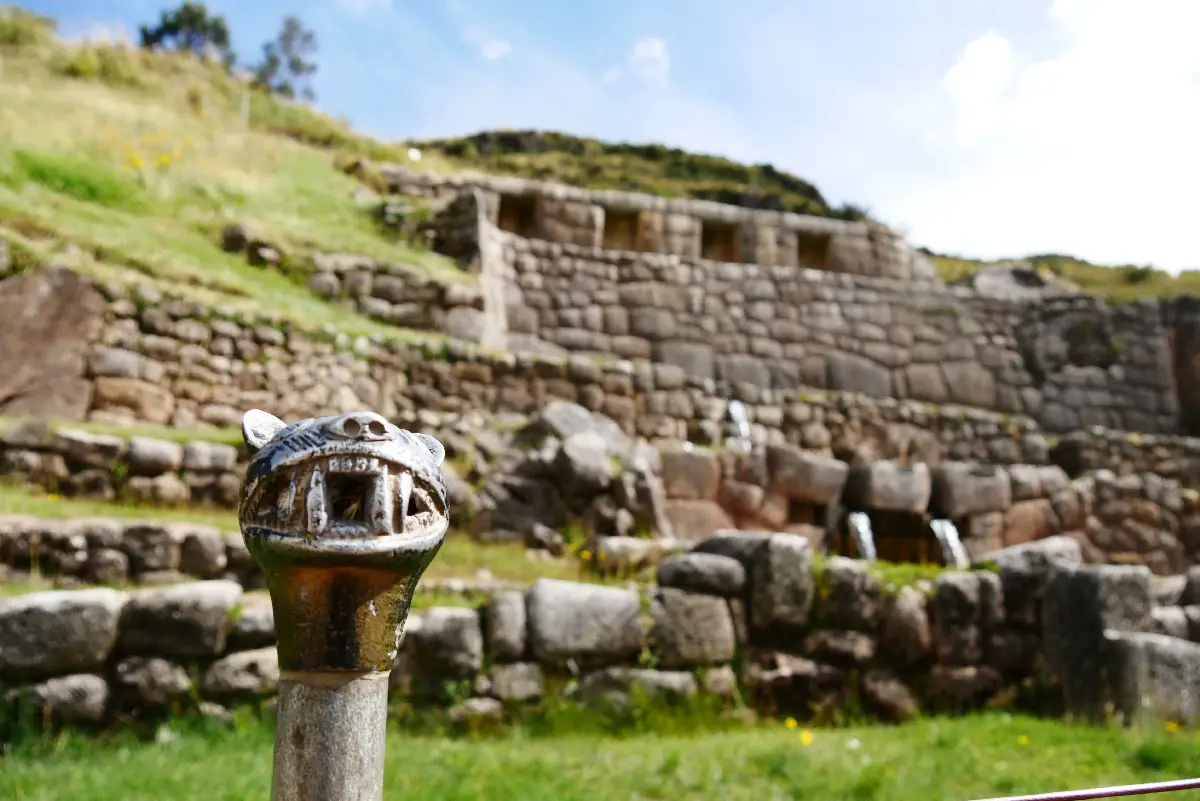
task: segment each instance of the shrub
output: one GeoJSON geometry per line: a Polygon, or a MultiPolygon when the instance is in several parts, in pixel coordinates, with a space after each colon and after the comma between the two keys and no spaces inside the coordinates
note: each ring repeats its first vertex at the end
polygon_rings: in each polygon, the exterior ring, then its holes
{"type": "Polygon", "coordinates": [[[16,6],[0,6],[0,48],[16,48],[47,44],[53,41],[56,25],[53,20],[39,16],[16,6]]]}
{"type": "Polygon", "coordinates": [[[137,51],[121,44],[87,42],[59,53],[52,61],[52,68],[58,73],[69,77],[87,80],[96,80],[113,86],[144,86],[142,65],[137,51]]]}

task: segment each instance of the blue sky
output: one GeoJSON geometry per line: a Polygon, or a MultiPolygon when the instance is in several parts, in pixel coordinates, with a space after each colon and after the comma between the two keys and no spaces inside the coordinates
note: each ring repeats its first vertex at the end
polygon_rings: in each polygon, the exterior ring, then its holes
{"type": "MultiPolygon", "coordinates": [[[[1200,24],[1200,0],[725,0],[224,0],[210,0],[209,7],[227,16],[239,54],[252,59],[286,13],[295,13],[319,35],[317,105],[385,138],[428,138],[502,127],[552,129],[605,139],[663,143],[773,165],[811,180],[833,202],[853,201],[933,249],[983,258],[1062,251],[1103,262],[1152,263],[1173,271],[1200,266],[1200,192],[1200,50],[1193,41],[1200,24]]],[[[59,19],[64,35],[120,30],[131,33],[169,4],[152,0],[42,0],[23,4],[59,19]]]]}

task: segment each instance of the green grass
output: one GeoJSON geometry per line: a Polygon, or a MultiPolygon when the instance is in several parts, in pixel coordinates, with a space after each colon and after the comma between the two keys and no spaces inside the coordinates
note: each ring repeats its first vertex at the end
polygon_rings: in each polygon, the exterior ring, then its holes
{"type": "MultiPolygon", "coordinates": [[[[776,725],[724,730],[702,727],[689,733],[662,717],[650,722],[651,732],[624,736],[587,733],[541,735],[522,729],[485,737],[457,738],[407,733],[394,726],[388,735],[384,798],[513,801],[612,799],[845,799],[891,801],[949,800],[1183,778],[1200,774],[1200,736],[1182,733],[1142,734],[991,714],[954,720],[931,719],[899,727],[869,727],[813,731],[811,745],[804,746],[800,732],[776,725]]],[[[147,799],[241,801],[269,796],[273,733],[270,725],[243,714],[235,731],[180,721],[169,725],[173,736],[152,744],[124,735],[101,743],[73,733],[36,747],[22,747],[0,763],[0,797],[33,801],[86,798],[92,801],[147,799]]],[[[1196,799],[1197,793],[1176,793],[1171,799],[1196,799]]]]}
{"type": "Polygon", "coordinates": [[[611,143],[557,132],[500,130],[458,138],[413,142],[423,152],[431,151],[457,163],[483,172],[544,180],[593,189],[615,189],[664,196],[693,198],[751,207],[849,219],[861,219],[862,211],[853,206],[831,207],[815,186],[805,180],[765,164],[749,166],[719,156],[695,154],[655,144],[611,143]]]}
{"type": "Polygon", "coordinates": [[[1008,264],[1032,270],[1047,278],[1057,278],[1089,294],[1102,297],[1111,302],[1118,303],[1142,297],[1171,297],[1183,294],[1200,294],[1200,269],[1184,270],[1177,276],[1143,265],[1123,265],[1109,266],[1090,263],[1070,256],[1051,254],[991,262],[927,252],[943,280],[949,283],[963,282],[985,267],[1000,264],[1008,264]]]}
{"type": "Polygon", "coordinates": [[[395,334],[396,330],[322,301],[283,272],[251,267],[242,256],[223,253],[218,244],[220,229],[230,221],[246,222],[291,257],[290,264],[303,267],[305,254],[315,251],[347,252],[410,265],[414,272],[453,282],[474,280],[443,257],[399,244],[381,232],[370,209],[352,195],[360,185],[335,167],[335,153],[278,132],[278,119],[316,120],[317,113],[244,88],[217,67],[188,56],[147,52],[119,44],[68,44],[45,35],[36,22],[0,10],[0,53],[5,77],[0,83],[0,235],[44,258],[60,258],[68,242],[83,250],[67,260],[72,267],[107,281],[155,283],[212,304],[272,313],[311,328],[327,322],[349,333],[395,334]],[[239,115],[243,98],[249,98],[250,126],[239,115]]]}

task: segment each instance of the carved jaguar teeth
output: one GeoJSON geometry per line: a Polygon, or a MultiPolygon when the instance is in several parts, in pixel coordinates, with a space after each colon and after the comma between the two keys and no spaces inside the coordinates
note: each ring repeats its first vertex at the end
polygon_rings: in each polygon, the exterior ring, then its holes
{"type": "Polygon", "coordinates": [[[326,506],[326,485],[323,470],[318,464],[313,468],[306,497],[307,524],[306,531],[310,537],[320,536],[327,531],[329,524],[329,518],[326,506]]]}
{"type": "Polygon", "coordinates": [[[368,502],[367,511],[369,515],[369,531],[377,536],[387,536],[393,534],[393,511],[391,477],[388,465],[386,463],[380,468],[372,488],[372,496],[368,502]]]}
{"type": "Polygon", "coordinates": [[[410,473],[403,471],[397,477],[397,497],[395,505],[399,515],[399,521],[394,521],[397,531],[403,531],[408,517],[409,504],[413,489],[413,479],[410,473]]]}
{"type": "Polygon", "coordinates": [[[330,473],[369,475],[378,473],[381,469],[380,460],[375,457],[356,455],[334,455],[321,460],[320,464],[330,473]]]}

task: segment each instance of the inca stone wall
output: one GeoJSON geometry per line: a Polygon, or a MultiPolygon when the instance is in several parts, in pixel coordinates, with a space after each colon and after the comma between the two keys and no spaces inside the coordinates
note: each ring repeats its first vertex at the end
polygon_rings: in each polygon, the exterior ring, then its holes
{"type": "Polygon", "coordinates": [[[680,365],[692,376],[721,381],[740,397],[759,389],[827,388],[936,403],[951,403],[1036,417],[1046,431],[1058,433],[1095,425],[1119,429],[1169,433],[1178,430],[1178,408],[1166,336],[1156,308],[1142,304],[1110,311],[1089,297],[1031,303],[978,298],[968,289],[930,284],[915,291],[911,283],[791,267],[769,267],[594,250],[503,235],[511,284],[507,317],[511,346],[608,355],[680,365]]]}
{"type": "Polygon", "coordinates": [[[484,300],[478,288],[469,284],[447,284],[416,275],[404,264],[386,264],[367,258],[337,254],[316,254],[313,258],[313,269],[307,280],[310,290],[328,301],[349,307],[374,320],[399,327],[418,330],[444,332],[453,337],[478,342],[484,300]]]}
{"type": "MultiPolygon", "coordinates": [[[[666,702],[707,694],[734,706],[742,698],[764,712],[819,720],[854,702],[885,720],[900,721],[926,711],[964,711],[1007,698],[1020,700],[1026,680],[1056,677],[1069,710],[1097,718],[1108,701],[1123,715],[1164,717],[1190,723],[1200,717],[1194,698],[1200,690],[1200,646],[1178,635],[1200,636],[1199,576],[1194,576],[1169,599],[1156,595],[1145,567],[1080,567],[1078,545],[1060,538],[994,555],[998,571],[949,572],[922,586],[888,587],[862,563],[836,557],[817,570],[805,539],[791,535],[727,534],[661,564],[658,585],[641,590],[541,579],[525,590],[496,592],[481,609],[442,607],[411,614],[390,681],[393,696],[439,705],[467,687],[471,697],[448,710],[452,722],[500,722],[508,704],[533,702],[553,694],[587,705],[627,705],[634,688],[666,702]]],[[[274,695],[279,674],[270,601],[224,579],[127,592],[105,589],[42,592],[0,601],[0,682],[44,719],[99,725],[127,715],[150,717],[199,704],[201,713],[223,715],[223,706],[274,695]]]]}
{"type": "MultiPolygon", "coordinates": [[[[453,255],[466,262],[473,242],[475,269],[503,281],[503,331],[490,344],[517,350],[597,354],[681,365],[694,377],[717,379],[740,397],[757,389],[828,388],[937,403],[950,402],[1036,417],[1047,432],[1060,433],[1093,426],[1150,433],[1180,431],[1180,411],[1169,327],[1187,323],[1189,310],[1165,312],[1157,300],[1110,308],[1093,298],[1057,292],[1008,298],[985,296],[968,287],[944,287],[926,260],[894,234],[861,224],[752,211],[710,203],[666,200],[622,193],[589,192],[513,179],[475,177],[442,181],[397,170],[391,173],[394,190],[454,200],[454,222],[477,230],[453,235],[453,255]],[[473,203],[478,213],[462,214],[473,203]]],[[[499,304],[494,291],[486,306],[499,304]]]]}

